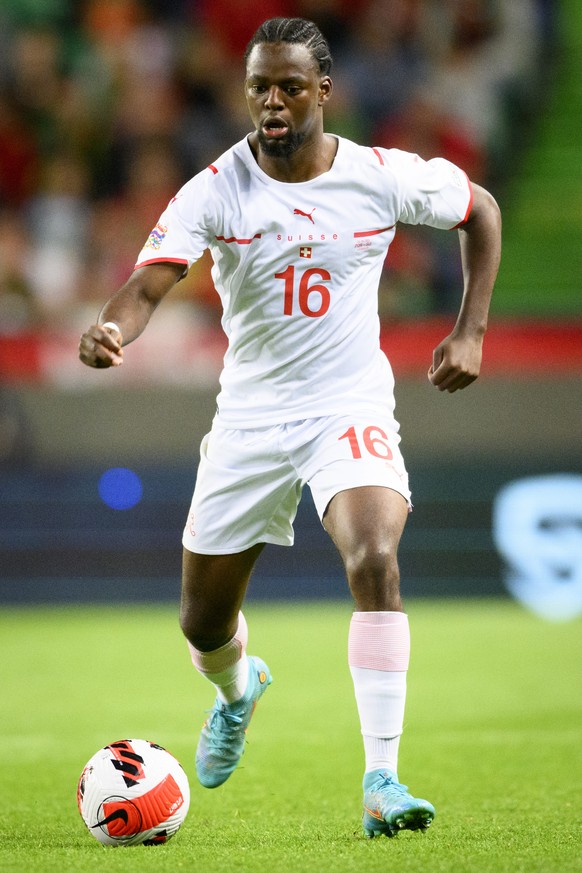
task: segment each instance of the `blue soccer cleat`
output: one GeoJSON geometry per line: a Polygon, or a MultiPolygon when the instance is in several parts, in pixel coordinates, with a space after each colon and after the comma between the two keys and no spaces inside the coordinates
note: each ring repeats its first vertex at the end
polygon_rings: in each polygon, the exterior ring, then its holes
{"type": "Polygon", "coordinates": [[[233,704],[225,704],[217,698],[208,718],[203,725],[196,753],[196,769],[199,781],[204,787],[214,788],[224,783],[236,768],[244,751],[246,732],[256,705],[258,701],[273,680],[266,664],[257,657],[249,656],[249,681],[245,695],[233,704]]]}
{"type": "Polygon", "coordinates": [[[393,836],[401,830],[424,830],[429,827],[436,814],[434,807],[428,801],[415,798],[409,794],[406,786],[399,783],[395,774],[388,770],[374,770],[365,774],[363,783],[364,793],[364,803],[363,826],[365,835],[369,838],[381,835],[393,836]]]}

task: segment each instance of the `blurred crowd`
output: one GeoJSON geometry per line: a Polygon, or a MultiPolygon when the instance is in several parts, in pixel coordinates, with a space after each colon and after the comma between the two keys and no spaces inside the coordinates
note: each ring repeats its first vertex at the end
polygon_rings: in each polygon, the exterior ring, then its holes
{"type": "MultiPolygon", "coordinates": [[[[267,17],[297,15],[316,20],[329,40],[334,58],[334,95],[327,111],[327,129],[366,143],[450,158],[498,195],[515,165],[527,126],[538,112],[555,46],[555,0],[313,0],[0,0],[0,335],[24,332],[48,325],[92,321],[104,300],[126,279],[152,226],[178,187],[250,130],[242,86],[244,46],[258,25],[267,17]]],[[[395,318],[448,311],[458,305],[459,265],[456,236],[407,228],[398,234],[384,275],[380,298],[382,315],[395,318]]],[[[215,318],[218,304],[205,257],[178,286],[177,295],[203,318],[215,318]]]]}

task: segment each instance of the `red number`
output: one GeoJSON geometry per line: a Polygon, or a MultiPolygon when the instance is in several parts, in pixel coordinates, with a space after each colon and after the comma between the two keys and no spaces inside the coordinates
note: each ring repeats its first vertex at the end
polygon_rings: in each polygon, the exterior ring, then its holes
{"type": "MultiPolygon", "coordinates": [[[[381,428],[373,426],[367,426],[363,432],[363,441],[365,449],[372,455],[387,460],[391,460],[393,455],[387,440],[387,435],[381,428]]],[[[360,459],[362,454],[355,427],[353,426],[337,439],[348,439],[353,458],[360,459]]]]}
{"type": "Polygon", "coordinates": [[[346,438],[350,441],[349,442],[353,457],[356,459],[361,459],[361,452],[356,434],[355,427],[352,426],[341,436],[337,439],[340,440],[346,438]]]}
{"type": "Polygon", "coordinates": [[[363,433],[364,444],[369,453],[386,460],[390,460],[394,457],[387,441],[387,435],[380,427],[368,426],[363,433]],[[372,437],[373,432],[379,434],[379,437],[372,437]]]}
{"type": "Polygon", "coordinates": [[[312,268],[305,271],[300,281],[299,290],[299,305],[301,310],[306,316],[315,317],[319,317],[323,315],[328,311],[331,300],[330,290],[327,286],[320,283],[315,283],[310,286],[309,282],[311,278],[317,276],[323,281],[331,281],[331,276],[328,271],[323,269],[312,268]],[[320,304],[318,309],[310,309],[309,304],[309,296],[315,293],[320,295],[320,304]]]}
{"type": "Polygon", "coordinates": [[[293,265],[290,265],[283,273],[275,274],[275,278],[283,279],[285,283],[284,292],[284,315],[291,315],[293,307],[293,297],[294,275],[295,269],[293,265]]]}
{"type": "MultiPolygon", "coordinates": [[[[301,312],[308,317],[321,317],[328,311],[331,301],[330,289],[322,282],[331,282],[331,275],[326,269],[310,268],[305,271],[299,280],[298,302],[301,312]],[[318,308],[310,308],[310,296],[317,293],[320,298],[318,308]],[[316,277],[323,281],[310,284],[311,279],[316,277]]],[[[284,283],[284,306],[283,310],[285,315],[292,315],[293,307],[295,276],[295,267],[291,264],[284,272],[275,274],[275,278],[283,279],[284,283]]]]}

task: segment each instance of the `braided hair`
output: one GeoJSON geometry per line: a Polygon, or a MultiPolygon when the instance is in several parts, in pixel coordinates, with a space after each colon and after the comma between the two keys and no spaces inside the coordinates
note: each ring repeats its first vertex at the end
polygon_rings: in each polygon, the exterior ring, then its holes
{"type": "Polygon", "coordinates": [[[309,20],[297,17],[293,18],[278,17],[267,20],[258,28],[246,47],[244,58],[246,63],[255,45],[263,43],[272,44],[282,42],[300,44],[304,45],[310,52],[322,75],[329,74],[332,64],[332,59],[328,43],[316,24],[309,20]]]}

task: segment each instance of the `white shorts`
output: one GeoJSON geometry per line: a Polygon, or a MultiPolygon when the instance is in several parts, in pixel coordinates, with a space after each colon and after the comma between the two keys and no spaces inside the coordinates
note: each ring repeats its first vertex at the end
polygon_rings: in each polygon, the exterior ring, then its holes
{"type": "Polygon", "coordinates": [[[360,414],[356,416],[341,415],[318,418],[255,429],[226,429],[215,419],[211,431],[203,439],[200,451],[201,459],[190,511],[183,535],[183,545],[190,551],[205,554],[227,554],[240,552],[260,542],[291,546],[294,539],[293,525],[304,483],[310,487],[318,514],[321,520],[331,499],[339,492],[357,487],[372,485],[387,487],[398,492],[410,503],[408,477],[399,447],[398,425],[392,415],[382,414],[360,414]]]}

